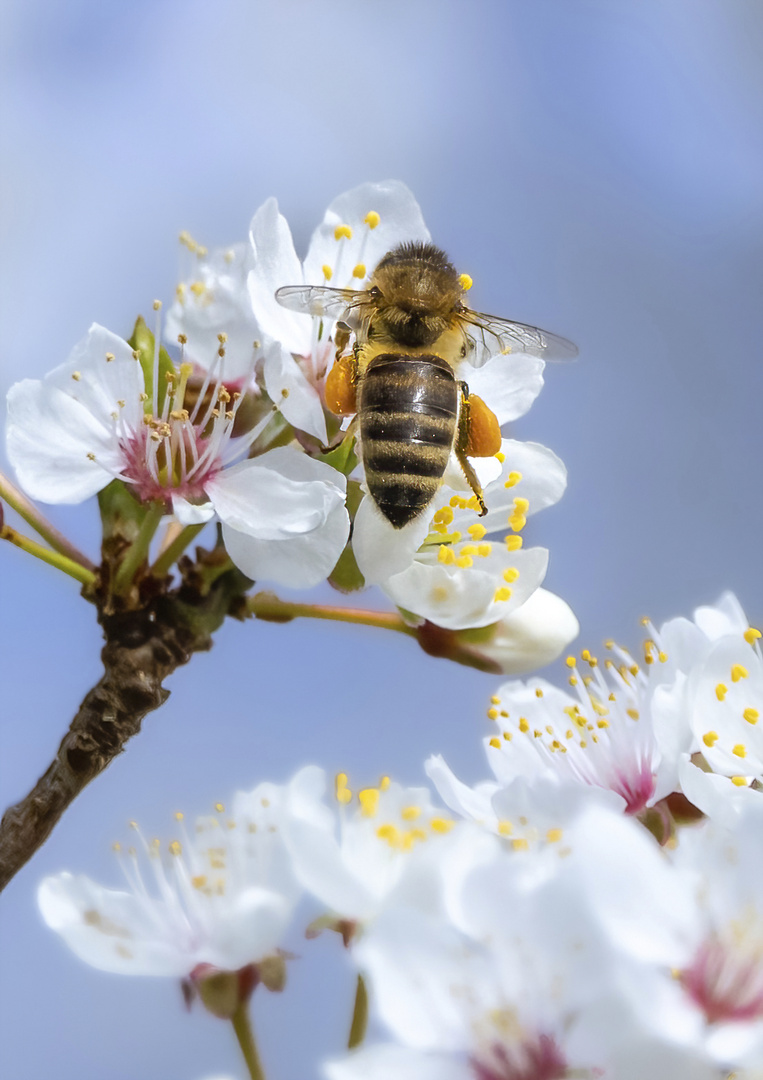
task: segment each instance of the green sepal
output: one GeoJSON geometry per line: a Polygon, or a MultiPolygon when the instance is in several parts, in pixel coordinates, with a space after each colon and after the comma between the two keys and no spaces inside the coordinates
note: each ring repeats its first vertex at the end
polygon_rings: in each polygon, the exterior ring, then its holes
{"type": "MultiPolygon", "coordinates": [[[[365,580],[358,566],[350,539],[346,545],[328,579],[329,584],[338,591],[345,594],[357,591],[365,587],[365,580]]],[[[355,481],[348,481],[347,488],[346,504],[351,521],[354,521],[355,515],[363,497],[363,493],[359,483],[355,481]]]]}
{"type": "Polygon", "coordinates": [[[127,342],[138,355],[138,359],[143,371],[145,392],[149,396],[144,403],[144,412],[160,417],[163,408],[167,385],[167,374],[177,378],[176,369],[166,349],[161,345],[159,351],[158,394],[159,400],[156,404],[152,402],[155,340],[154,335],[147,325],[143,317],[139,316],[136,321],[132,335],[127,342]]]}
{"type": "Polygon", "coordinates": [[[337,447],[321,455],[319,459],[346,476],[350,474],[358,464],[358,459],[354,451],[355,439],[354,434],[348,434],[337,447]]]}
{"type": "Polygon", "coordinates": [[[116,538],[130,544],[135,541],[146,515],[149,504],[141,503],[124,482],[115,479],[98,493],[98,500],[103,532],[103,540],[108,541],[116,538]]]}

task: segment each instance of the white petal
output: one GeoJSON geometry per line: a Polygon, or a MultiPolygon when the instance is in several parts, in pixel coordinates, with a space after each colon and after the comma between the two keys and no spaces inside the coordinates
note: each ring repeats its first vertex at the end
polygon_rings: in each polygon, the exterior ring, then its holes
{"type": "Polygon", "coordinates": [[[314,436],[324,444],[327,440],[326,422],[319,392],[308,380],[293,355],[278,342],[271,342],[266,346],[263,372],[266,390],[269,396],[279,407],[285,419],[296,428],[314,436]]]}
{"type": "Polygon", "coordinates": [[[341,195],[330,204],[322,222],[313,234],[304,266],[306,282],[318,284],[324,281],[323,264],[335,268],[341,251],[340,273],[331,278],[331,286],[361,288],[368,282],[362,279],[352,278],[352,272],[356,265],[362,262],[370,274],[382,256],[402,242],[418,240],[429,240],[430,236],[415,198],[405,184],[393,180],[377,183],[365,183],[341,195]],[[352,230],[352,238],[336,241],[334,234],[335,227],[348,224],[352,230]],[[364,219],[371,210],[379,214],[379,225],[370,230],[364,219]]]}
{"type": "Polygon", "coordinates": [[[502,449],[505,459],[500,477],[485,487],[484,496],[489,512],[481,521],[489,533],[506,528],[507,514],[513,510],[515,498],[525,498],[529,504],[527,517],[558,502],[565,490],[567,482],[567,471],[562,461],[549,449],[537,443],[525,443],[514,440],[503,440],[502,449]],[[505,484],[511,472],[521,473],[521,479],[508,488],[505,484]]]}
{"type": "Polygon", "coordinates": [[[344,502],[346,483],[344,476],[324,463],[309,458],[300,451],[288,447],[277,449],[227,470],[207,485],[207,491],[223,524],[223,534],[230,557],[249,577],[274,581],[295,588],[310,587],[327,578],[348,540],[350,524],[344,502]]]}
{"type": "Polygon", "coordinates": [[[420,515],[402,529],[396,529],[383,516],[367,494],[361,502],[354,521],[352,542],[354,555],[367,584],[377,584],[410,566],[416,552],[429,531],[429,513],[420,515]]]}
{"type": "Polygon", "coordinates": [[[459,377],[466,381],[470,391],[481,397],[496,416],[501,426],[518,418],[526,413],[543,387],[544,360],[522,354],[512,355],[499,355],[492,357],[481,367],[475,369],[465,362],[459,372],[459,377]]]}
{"type": "Polygon", "coordinates": [[[763,803],[763,794],[748,786],[736,786],[729,778],[704,771],[692,763],[687,754],[679,760],[678,769],[681,790],[688,800],[711,820],[726,828],[733,828],[746,807],[750,805],[756,806],[763,803]]]}
{"type": "Polygon", "coordinates": [[[495,624],[495,632],[490,641],[477,646],[479,652],[487,655],[497,663],[505,675],[517,675],[533,671],[555,660],[579,633],[579,623],[568,604],[558,596],[542,588],[538,588],[520,607],[495,624]]]}
{"type": "Polygon", "coordinates": [[[541,548],[532,548],[510,553],[495,544],[492,555],[482,558],[477,557],[471,567],[464,568],[432,562],[416,561],[406,570],[383,583],[382,588],[399,607],[412,612],[444,628],[456,630],[488,626],[509,615],[527,601],[543,580],[548,562],[548,552],[541,548]],[[509,568],[519,570],[519,577],[512,583],[510,599],[502,601],[495,600],[496,591],[504,585],[503,572],[509,568]]]}
{"type": "Polygon", "coordinates": [[[173,514],[183,526],[206,523],[214,517],[214,508],[211,502],[206,502],[198,504],[192,503],[177,494],[173,494],[172,499],[173,514]]]}
{"type": "Polygon", "coordinates": [[[38,903],[45,922],[62,936],[66,943],[79,958],[100,970],[128,974],[180,976],[189,974],[193,964],[189,964],[188,954],[179,948],[170,925],[161,925],[156,918],[158,904],[149,912],[136,895],[105,889],[86,877],[62,873],[43,880],[38,891],[38,903]]]}
{"type": "Polygon", "coordinates": [[[135,430],[143,421],[143,405],[139,397],[144,389],[144,377],[142,367],[133,355],[133,350],[124,340],[101,326],[93,323],[86,336],[77,343],[65,362],[45,376],[45,383],[56,387],[81,404],[98,420],[110,430],[113,426],[113,414],[118,413],[120,425],[135,430]]]}
{"type": "Polygon", "coordinates": [[[323,1071],[328,1080],[389,1080],[393,1077],[397,1080],[472,1080],[474,1074],[467,1061],[453,1055],[424,1052],[395,1044],[380,1044],[359,1049],[343,1058],[330,1060],[324,1064],[323,1071]]]}
{"type": "Polygon", "coordinates": [[[282,343],[288,352],[304,356],[310,352],[312,335],[312,318],[287,310],[276,301],[274,293],[281,286],[303,284],[303,271],[294,249],[290,230],[285,218],[279,213],[276,200],[270,197],[256,212],[250,225],[250,239],[253,251],[253,267],[248,276],[248,288],[254,314],[264,336],[282,343]]]}
{"type": "Polygon", "coordinates": [[[54,386],[35,380],[24,380],[12,386],[8,394],[8,418],[7,441],[8,455],[21,485],[31,497],[50,503],[78,503],[100,491],[123,468],[123,459],[114,430],[96,417],[82,404],[54,386]]]}

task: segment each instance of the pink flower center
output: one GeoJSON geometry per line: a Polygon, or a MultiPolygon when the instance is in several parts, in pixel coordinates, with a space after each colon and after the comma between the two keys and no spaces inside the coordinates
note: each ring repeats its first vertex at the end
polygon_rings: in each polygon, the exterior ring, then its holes
{"type": "Polygon", "coordinates": [[[635,815],[644,810],[655,791],[655,778],[650,765],[642,760],[634,765],[634,769],[629,772],[617,769],[610,788],[622,796],[626,802],[626,813],[635,815]]]}
{"type": "Polygon", "coordinates": [[[548,1035],[539,1035],[535,1040],[523,1042],[509,1049],[502,1043],[494,1043],[485,1057],[471,1059],[470,1064],[475,1080],[563,1080],[567,1073],[567,1063],[555,1040],[548,1035]]]}
{"type": "Polygon", "coordinates": [[[763,1018],[763,961],[759,941],[756,946],[749,940],[728,942],[715,935],[702,944],[691,966],[682,973],[681,982],[689,996],[702,1011],[710,1024],[723,1021],[745,1021],[763,1018]]]}

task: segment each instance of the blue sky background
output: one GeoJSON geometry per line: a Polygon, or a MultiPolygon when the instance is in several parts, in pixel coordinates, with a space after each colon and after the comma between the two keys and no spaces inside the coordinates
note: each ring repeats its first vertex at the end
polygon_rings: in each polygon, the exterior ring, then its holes
{"type": "MultiPolygon", "coordinates": [[[[475,281],[475,306],[563,333],[580,344],[580,362],[549,369],[544,393],[513,433],[551,446],[570,468],[570,486],[562,503],[532,520],[527,536],[552,551],[547,584],[571,603],[582,624],[579,648],[612,636],[635,647],[643,613],[658,622],[735,589],[754,623],[763,624],[762,529],[763,13],[754,0],[474,0],[469,6],[444,0],[146,2],[5,0],[0,41],[0,380],[2,388],[60,363],[94,320],[124,335],[156,296],[170,300],[179,269],[177,235],[183,227],[211,247],[244,238],[254,209],[276,194],[302,248],[332,197],[366,179],[401,178],[415,190],[434,238],[475,281]]],[[[169,835],[174,810],[193,815],[262,779],[283,780],[309,760],[368,784],[384,772],[418,783],[426,755],[439,751],[470,782],[485,774],[479,741],[494,679],[426,657],[410,642],[379,631],[305,623],[226,625],[212,650],[170,679],[171,698],[124,754],[73,806],[44,848],[0,897],[0,1040],[3,1074],[16,1079],[200,1080],[218,1070],[242,1076],[231,1034],[210,1016],[184,1013],[175,983],[103,975],[82,966],[39,921],[33,895],[42,875],[66,868],[119,884],[109,846],[136,817],[150,834],[169,835]]],[[[21,797],[46,767],[84,693],[100,676],[100,632],[73,583],[8,546],[0,552],[2,805],[21,797]]],[[[311,1079],[317,1059],[340,1048],[352,993],[334,940],[303,943],[296,935],[289,991],[254,1003],[271,1077],[311,1079]]],[[[92,554],[97,548],[95,503],[51,510],[52,519],[92,554]]]]}

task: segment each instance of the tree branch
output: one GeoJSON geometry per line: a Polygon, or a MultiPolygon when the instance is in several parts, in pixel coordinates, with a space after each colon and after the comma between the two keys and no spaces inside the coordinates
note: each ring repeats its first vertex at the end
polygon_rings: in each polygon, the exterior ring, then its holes
{"type": "Polygon", "coordinates": [[[6,811],[0,822],[0,891],[43,844],[66,809],[91,780],[97,777],[124,748],[129,739],[139,732],[144,717],[161,706],[169,695],[162,682],[196,652],[210,649],[213,633],[228,614],[244,618],[243,591],[251,583],[236,570],[223,570],[209,588],[220,553],[196,552],[201,562],[186,561],[183,585],[172,593],[162,593],[136,610],[107,613],[100,604],[99,617],[107,641],[102,651],[104,677],[87,693],[49,768],[26,797],[6,811]],[[211,568],[205,583],[204,571],[211,568]]]}

